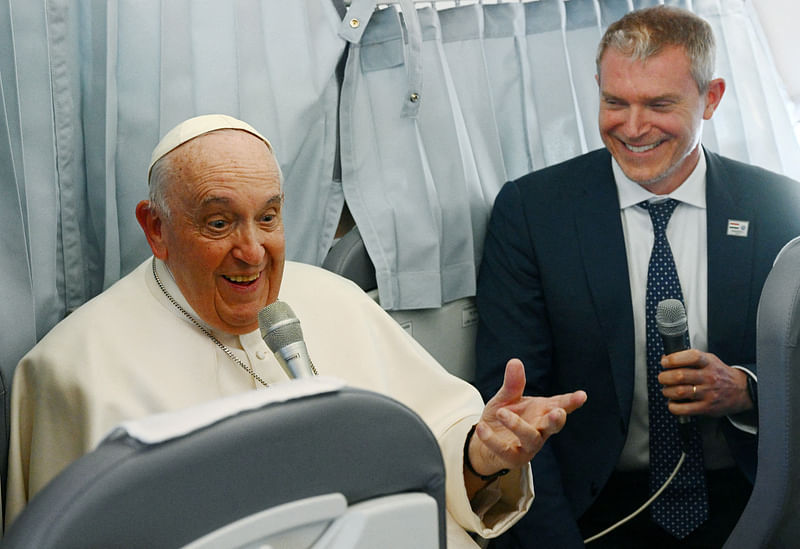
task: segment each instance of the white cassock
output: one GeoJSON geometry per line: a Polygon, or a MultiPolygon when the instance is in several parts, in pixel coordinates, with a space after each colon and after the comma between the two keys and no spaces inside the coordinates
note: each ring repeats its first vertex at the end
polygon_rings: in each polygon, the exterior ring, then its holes
{"type": "MultiPolygon", "coordinates": [[[[156,284],[150,258],[131,273],[64,319],[22,359],[15,372],[11,405],[11,426],[6,513],[6,525],[14,519],[32,496],[68,464],[93,449],[112,427],[123,421],[181,408],[262,387],[177,309],[156,284]]],[[[494,537],[509,527],[527,511],[534,495],[530,470],[514,471],[496,481],[469,502],[463,482],[463,445],[469,428],[478,421],[484,404],[474,387],[447,372],[361,289],[349,281],[317,267],[287,261],[279,298],[289,304],[300,320],[309,354],[320,374],[341,378],[352,386],[382,393],[402,402],[420,415],[434,433],[442,449],[447,475],[448,541],[451,547],[474,546],[471,540],[457,524],[484,537],[494,537]]],[[[286,381],[287,377],[257,330],[239,337],[214,331],[214,335],[268,384],[286,381]]],[[[155,261],[162,284],[183,308],[197,319],[163,263],[155,261]]]]}

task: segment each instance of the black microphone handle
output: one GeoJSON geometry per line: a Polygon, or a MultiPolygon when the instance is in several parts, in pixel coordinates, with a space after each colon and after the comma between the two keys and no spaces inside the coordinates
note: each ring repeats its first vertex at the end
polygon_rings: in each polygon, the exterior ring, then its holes
{"type": "MultiPolygon", "coordinates": [[[[669,335],[661,334],[664,350],[664,354],[667,355],[688,349],[686,343],[685,332],[669,335]]],[[[677,417],[680,438],[683,451],[688,453],[691,435],[692,431],[689,416],[681,415],[677,417]]]]}
{"type": "Polygon", "coordinates": [[[676,334],[666,335],[662,333],[661,334],[664,350],[664,354],[666,355],[685,350],[689,347],[686,344],[685,332],[681,332],[680,334],[676,334]]]}

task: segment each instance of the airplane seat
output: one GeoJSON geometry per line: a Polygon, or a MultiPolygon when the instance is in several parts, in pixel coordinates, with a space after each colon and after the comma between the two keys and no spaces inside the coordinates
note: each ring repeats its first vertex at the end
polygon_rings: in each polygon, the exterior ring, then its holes
{"type": "MultiPolygon", "coordinates": [[[[474,380],[475,364],[474,348],[477,326],[477,309],[474,302],[474,297],[469,296],[447,303],[438,308],[387,311],[399,324],[451,373],[470,382],[474,380]]],[[[379,302],[375,269],[357,227],[355,227],[335,243],[322,263],[322,267],[353,281],[369,294],[375,301],[379,302]]]]}
{"type": "Polygon", "coordinates": [[[724,549],[771,548],[794,547],[800,537],[800,397],[800,278],[800,236],[787,244],[779,254],[766,281],[760,298],[757,318],[758,408],[758,462],[755,483],[749,500],[741,516],[725,545],[724,549]]]}
{"type": "Polygon", "coordinates": [[[180,410],[123,423],[101,442],[96,449],[71,464],[31,500],[3,537],[2,549],[24,548],[145,547],[183,547],[187,549],[278,547],[290,549],[445,547],[445,471],[438,443],[424,422],[412,410],[384,395],[347,387],[337,378],[318,377],[289,382],[180,410]]]}
{"type": "Polygon", "coordinates": [[[365,291],[377,289],[377,283],[374,265],[371,260],[357,226],[354,227],[334,243],[322,263],[321,267],[338,274],[354,282],[365,291]]]}
{"type": "MultiPolygon", "coordinates": [[[[469,382],[475,381],[475,344],[478,315],[474,297],[468,296],[444,304],[438,308],[386,311],[446,369],[454,375],[469,382]]],[[[370,291],[371,297],[379,302],[378,291],[370,291]]]]}

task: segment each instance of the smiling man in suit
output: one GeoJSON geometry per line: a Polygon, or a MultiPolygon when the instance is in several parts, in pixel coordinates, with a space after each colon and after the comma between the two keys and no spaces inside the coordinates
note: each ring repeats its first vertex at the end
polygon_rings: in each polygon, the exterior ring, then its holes
{"type": "Polygon", "coordinates": [[[714,77],[714,36],[708,23],[684,9],[662,6],[631,12],[608,28],[598,48],[599,128],[605,147],[507,183],[495,200],[478,283],[477,383],[485,396],[501,385],[503,368],[509,356],[519,356],[525,364],[528,394],[542,395],[584,389],[591,397],[558,438],[550,440],[532,462],[538,492],[530,513],[492,547],[571,548],[635,510],[662,485],[685,449],[686,459],[674,481],[647,511],[593,543],[591,547],[721,547],[746,504],[755,470],[757,431],[756,313],[762,285],[780,248],[800,231],[800,184],[785,177],[719,156],[701,147],[703,121],[711,119],[725,92],[725,81],[714,77]],[[688,349],[665,356],[655,323],[656,304],[666,298],[680,299],[688,315],[688,349]]]}

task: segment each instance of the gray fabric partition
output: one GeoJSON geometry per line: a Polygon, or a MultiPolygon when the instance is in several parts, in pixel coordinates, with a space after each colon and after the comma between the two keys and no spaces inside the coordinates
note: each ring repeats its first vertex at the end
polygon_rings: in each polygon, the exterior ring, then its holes
{"type": "Polygon", "coordinates": [[[118,2],[117,16],[109,20],[107,29],[117,53],[114,70],[108,69],[108,77],[116,80],[116,95],[105,97],[116,126],[111,142],[116,144],[113,164],[120,230],[121,274],[131,270],[148,252],[133,215],[135,203],[146,196],[145,172],[151,149],[166,131],[181,120],[201,113],[220,112],[243,118],[269,136],[278,155],[285,178],[288,253],[293,259],[320,264],[331,242],[342,203],[341,189],[333,180],[336,139],[336,108],[338,97],[335,69],[346,43],[337,36],[339,17],[329,0],[298,2],[241,1],[233,3],[148,0],[147,4],[131,1],[118,2]]]}
{"type": "MultiPolygon", "coordinates": [[[[16,96],[16,89],[9,85],[9,80],[13,81],[14,70],[7,57],[0,57],[0,105],[6,108],[0,109],[0,182],[0,243],[4,260],[0,262],[0,301],[4,305],[0,309],[0,328],[2,332],[2,352],[0,358],[0,409],[2,415],[0,436],[5,437],[8,432],[10,423],[9,413],[11,378],[16,362],[36,341],[35,308],[28,243],[26,231],[24,203],[17,175],[17,164],[20,160],[20,150],[12,148],[20,143],[18,139],[12,139],[12,135],[18,135],[19,128],[11,126],[16,116],[8,109],[16,107],[16,102],[6,98],[16,96]]],[[[4,438],[0,438],[0,488],[5,486],[7,463],[7,445],[4,438]]],[[[10,28],[0,28],[0,49],[10,48],[10,28]]],[[[0,23],[8,22],[8,18],[0,17],[0,23]]],[[[0,11],[9,7],[0,4],[0,11]]]]}
{"type": "Polygon", "coordinates": [[[527,56],[530,66],[533,99],[538,117],[538,127],[531,131],[538,134],[543,146],[545,166],[557,163],[584,152],[586,147],[579,115],[576,111],[572,85],[572,80],[562,28],[564,7],[560,0],[542,0],[524,4],[526,13],[526,34],[527,56]]]}
{"type": "MultiPolygon", "coordinates": [[[[498,139],[504,162],[505,179],[514,179],[545,165],[542,138],[538,130],[538,117],[532,95],[531,71],[525,39],[525,6],[521,3],[484,4],[483,13],[484,20],[483,47],[489,85],[489,91],[497,127],[498,139]]],[[[490,197],[496,194],[498,180],[486,182],[494,185],[485,191],[490,197]]]]}
{"type": "Polygon", "coordinates": [[[597,127],[597,114],[599,105],[597,87],[593,77],[595,73],[595,54],[597,45],[602,35],[600,23],[594,0],[572,0],[564,3],[564,38],[566,45],[571,81],[575,103],[575,111],[582,128],[581,153],[603,147],[597,127]]]}
{"type": "MultiPolygon", "coordinates": [[[[418,296],[441,301],[440,235],[442,230],[442,216],[439,197],[433,181],[430,167],[421,148],[417,112],[408,113],[405,105],[412,103],[419,109],[419,99],[412,101],[408,93],[408,67],[419,60],[405,54],[403,28],[398,11],[393,6],[373,13],[366,31],[351,38],[341,95],[341,146],[342,182],[346,199],[375,266],[381,302],[387,309],[403,305],[412,308],[426,305],[418,296]]],[[[422,89],[416,97],[426,98],[426,92],[422,89]]]]}
{"type": "Polygon", "coordinates": [[[709,125],[716,130],[718,150],[723,154],[786,173],[792,177],[800,180],[800,159],[796,140],[791,139],[792,131],[790,120],[787,116],[782,87],[776,84],[778,79],[767,49],[759,47],[758,27],[753,24],[752,6],[740,0],[693,0],[694,11],[708,20],[714,29],[718,42],[718,54],[717,73],[726,79],[728,89],[718,112],[709,125]]]}
{"type": "MultiPolygon", "coordinates": [[[[463,117],[467,133],[465,138],[468,148],[462,153],[474,166],[475,180],[466,180],[467,185],[463,189],[470,208],[473,249],[461,255],[463,265],[469,263],[474,273],[482,255],[483,239],[492,203],[503,182],[509,178],[505,164],[506,160],[514,162],[503,150],[501,125],[498,121],[498,112],[505,109],[501,97],[497,97],[494,92],[497,88],[491,76],[492,60],[485,47],[485,11],[481,5],[469,5],[459,8],[439,11],[442,28],[442,47],[451,69],[457,102],[448,105],[458,115],[459,109],[463,117]]],[[[445,280],[443,286],[443,302],[449,302],[467,296],[475,295],[474,275],[458,288],[445,280]]],[[[451,152],[439,146],[427,148],[429,157],[450,156],[451,152]]],[[[444,225],[443,234],[458,234],[459,227],[444,225]]],[[[431,110],[447,110],[448,104],[438,104],[427,107],[431,110]]],[[[455,193],[449,193],[443,197],[443,203],[450,204],[455,193]]],[[[508,109],[508,113],[519,116],[520,110],[508,109]]],[[[513,44],[513,34],[502,41],[513,44]]],[[[494,40],[495,46],[499,46],[501,41],[498,37],[494,40]]],[[[427,307],[436,307],[436,303],[428,303],[427,307]]],[[[446,246],[446,251],[452,256],[452,251],[446,246]]]]}

